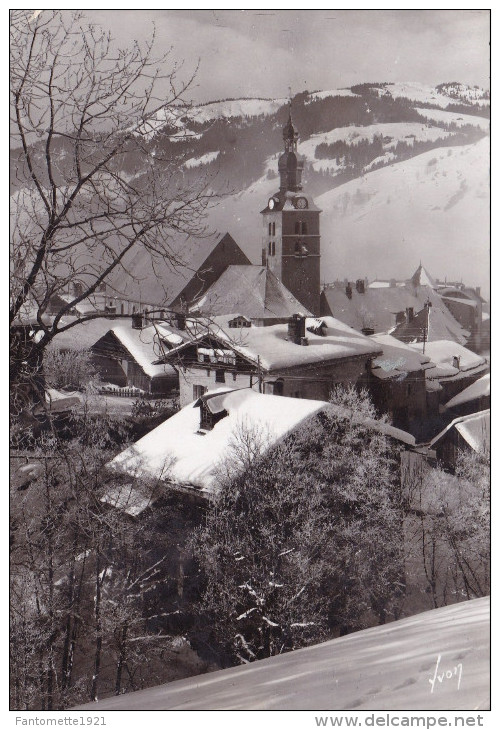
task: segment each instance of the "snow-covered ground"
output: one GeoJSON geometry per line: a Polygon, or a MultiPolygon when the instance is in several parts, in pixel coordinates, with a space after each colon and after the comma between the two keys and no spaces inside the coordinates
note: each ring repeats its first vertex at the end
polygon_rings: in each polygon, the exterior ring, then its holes
{"type": "Polygon", "coordinates": [[[200,166],[209,164],[217,159],[221,151],[211,151],[197,158],[190,158],[184,163],[184,167],[189,169],[190,168],[198,167],[200,166]]]}
{"type": "Polygon", "coordinates": [[[466,125],[471,125],[479,127],[485,131],[489,131],[490,125],[490,120],[486,118],[482,117],[438,109],[416,108],[416,111],[427,119],[434,121],[443,122],[449,124],[453,123],[458,127],[462,127],[466,125]]]}
{"type": "Polygon", "coordinates": [[[409,618],[369,629],[311,647],[243,666],[185,679],[134,693],[106,699],[74,709],[115,710],[314,710],[326,713],[333,710],[489,710],[489,598],[482,598],[425,612],[409,618]]]}
{"type": "Polygon", "coordinates": [[[335,160],[323,159],[316,159],[315,154],[317,146],[323,143],[332,144],[338,141],[343,141],[353,146],[364,140],[372,140],[377,135],[381,135],[384,139],[384,149],[389,151],[395,147],[399,141],[403,141],[412,146],[417,141],[435,141],[436,139],[448,137],[451,133],[441,128],[416,122],[407,122],[403,123],[382,123],[364,126],[358,126],[354,125],[332,129],[328,132],[314,135],[297,146],[300,154],[306,157],[307,161],[311,162],[314,169],[318,171],[327,167],[333,170],[336,166],[335,160]]]}
{"type": "Polygon", "coordinates": [[[490,103],[488,99],[483,99],[479,98],[482,94],[482,90],[475,89],[461,84],[457,90],[461,97],[456,97],[437,90],[437,88],[416,82],[397,82],[388,84],[382,88],[376,89],[381,96],[388,92],[394,98],[407,98],[413,101],[431,103],[442,108],[446,108],[449,104],[466,103],[476,103],[482,106],[486,106],[490,103]]]}
{"type": "Polygon", "coordinates": [[[222,118],[243,117],[259,116],[260,114],[269,115],[275,113],[280,107],[287,103],[288,99],[276,99],[256,98],[244,99],[223,100],[193,107],[189,114],[190,118],[199,123],[222,118]]]}
{"type": "Polygon", "coordinates": [[[312,92],[309,96],[309,98],[306,102],[306,104],[314,101],[323,99],[331,97],[344,96],[348,96],[353,97],[358,95],[353,93],[350,89],[347,88],[337,89],[312,92]]]}

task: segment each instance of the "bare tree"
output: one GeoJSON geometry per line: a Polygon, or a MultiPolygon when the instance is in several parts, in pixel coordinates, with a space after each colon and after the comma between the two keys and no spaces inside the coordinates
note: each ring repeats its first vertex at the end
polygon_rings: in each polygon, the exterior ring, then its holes
{"type": "MultiPolygon", "coordinates": [[[[180,117],[187,112],[183,97],[194,79],[178,80],[180,67],[167,54],[154,55],[154,34],[149,42],[118,50],[109,34],[86,22],[81,14],[58,10],[28,11],[14,10],[11,17],[11,109],[13,186],[12,203],[12,286],[10,312],[10,325],[36,320],[39,335],[30,345],[35,352],[41,352],[56,334],[78,324],[65,318],[78,304],[92,298],[111,277],[130,276],[128,269],[132,256],[141,250],[154,261],[166,261],[175,266],[181,264],[172,239],[180,234],[204,235],[204,212],[215,197],[206,181],[186,184],[177,173],[178,161],[166,157],[151,139],[160,119],[168,127],[164,134],[179,134],[180,117]],[[59,302],[52,318],[45,317],[55,300],[59,302]]],[[[13,357],[13,380],[21,373],[25,356],[13,357]]],[[[89,312],[79,322],[98,316],[97,312],[89,312]]]]}

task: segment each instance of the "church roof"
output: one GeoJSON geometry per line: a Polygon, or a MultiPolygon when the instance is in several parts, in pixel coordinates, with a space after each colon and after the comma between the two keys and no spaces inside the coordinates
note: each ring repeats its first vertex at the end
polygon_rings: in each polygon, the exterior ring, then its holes
{"type": "MultiPolygon", "coordinates": [[[[194,281],[199,283],[197,290],[203,290],[204,275],[209,273],[210,266],[206,261],[220,245],[229,245],[239,251],[239,248],[229,233],[224,234],[216,233],[207,237],[199,238],[184,236],[174,239],[170,245],[171,261],[162,256],[152,258],[149,252],[139,248],[130,259],[124,258],[123,266],[114,271],[108,282],[115,297],[148,305],[157,305],[170,304],[180,297],[187,286],[194,281]]],[[[242,251],[238,261],[249,261],[242,251]]]]}
{"type": "Polygon", "coordinates": [[[263,266],[247,265],[230,265],[214,284],[207,291],[191,309],[203,314],[220,315],[237,312],[251,319],[268,319],[289,318],[293,313],[301,312],[307,315],[311,314],[276,277],[270,270],[263,266]]]}
{"type": "Polygon", "coordinates": [[[435,290],[437,286],[436,282],[426,269],[420,264],[411,279],[414,286],[429,286],[435,290]]]}

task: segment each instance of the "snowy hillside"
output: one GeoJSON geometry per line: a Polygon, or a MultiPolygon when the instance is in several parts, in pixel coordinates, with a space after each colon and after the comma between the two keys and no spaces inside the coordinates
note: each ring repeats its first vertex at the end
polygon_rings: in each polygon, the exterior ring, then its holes
{"type": "Polygon", "coordinates": [[[485,139],[474,145],[437,149],[370,173],[326,193],[315,201],[322,210],[322,254],[321,275],[323,280],[331,281],[338,277],[399,278],[405,271],[409,277],[421,261],[435,277],[459,279],[465,275],[470,283],[487,289],[489,284],[489,188],[488,184],[489,140],[485,139]]]}
{"type": "MultiPolygon", "coordinates": [[[[317,645],[246,665],[181,680],[133,693],[101,700],[98,706],[99,711],[116,710],[126,711],[137,710],[313,710],[327,712],[334,710],[489,710],[489,598],[482,598],[432,610],[398,621],[358,632],[317,645]]],[[[95,703],[72,709],[89,709],[96,707],[95,703]]]]}
{"type": "Polygon", "coordinates": [[[416,82],[399,82],[385,84],[377,90],[380,95],[388,94],[394,98],[406,98],[413,101],[429,103],[444,108],[453,103],[473,103],[487,106],[490,102],[489,98],[485,98],[485,92],[481,89],[467,86],[463,84],[442,84],[436,87],[433,87],[416,82]]]}

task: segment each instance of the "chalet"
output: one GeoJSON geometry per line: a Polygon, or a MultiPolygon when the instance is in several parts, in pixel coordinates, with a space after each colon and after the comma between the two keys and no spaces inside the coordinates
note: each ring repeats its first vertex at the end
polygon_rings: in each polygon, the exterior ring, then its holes
{"type": "MultiPolygon", "coordinates": [[[[351,419],[354,415],[346,409],[322,401],[291,398],[258,393],[247,388],[232,390],[223,389],[207,393],[191,403],[116,457],[107,465],[110,471],[125,478],[125,483],[109,488],[103,498],[104,502],[123,510],[132,516],[137,516],[162,495],[162,485],[193,497],[209,498],[216,493],[221,465],[226,463],[235,474],[246,467],[237,446],[245,436],[244,429],[255,436],[255,447],[261,455],[295,430],[308,419],[329,408],[342,418],[351,419]],[[140,484],[134,481],[138,478],[142,479],[140,484]]],[[[383,423],[363,418],[363,422],[401,444],[405,448],[415,446],[415,439],[409,434],[383,423]]]]}
{"type": "Polygon", "coordinates": [[[179,346],[190,339],[185,331],[179,330],[164,322],[159,322],[142,327],[140,322],[130,321],[114,326],[93,344],[90,348],[102,380],[120,386],[133,386],[151,395],[160,396],[166,395],[179,385],[177,371],[170,365],[154,364],[157,359],[171,348],[179,346]]]}
{"type": "Polygon", "coordinates": [[[219,278],[191,308],[191,312],[209,316],[226,315],[236,312],[241,313],[254,324],[263,326],[286,322],[293,314],[299,311],[308,316],[313,316],[279,280],[269,267],[263,266],[243,266],[229,265],[219,278]]]}
{"type": "Polygon", "coordinates": [[[460,451],[472,451],[479,453],[488,451],[490,447],[490,409],[454,419],[449,425],[430,442],[429,448],[434,451],[438,462],[448,469],[454,471],[460,451]]]}
{"type": "Polygon", "coordinates": [[[261,392],[298,398],[328,399],[333,386],[337,384],[354,384],[362,381],[374,357],[381,355],[382,347],[332,317],[314,319],[295,314],[287,323],[261,327],[246,323],[240,315],[234,314],[207,321],[206,329],[191,341],[173,349],[157,362],[170,363],[179,370],[180,402],[184,406],[215,387],[252,388],[261,392]],[[244,325],[235,328],[235,323],[244,325]]]}

